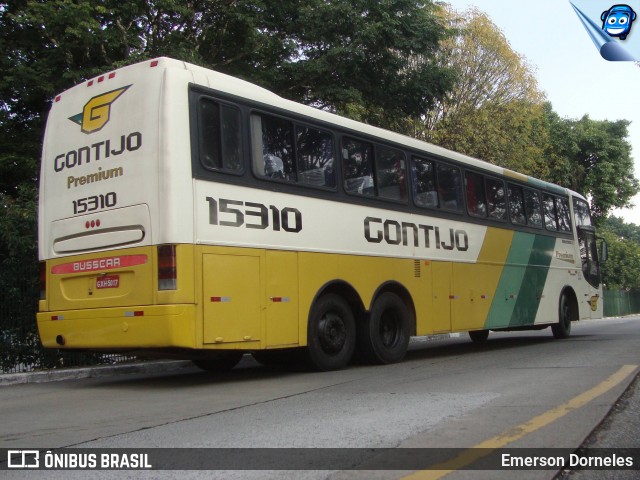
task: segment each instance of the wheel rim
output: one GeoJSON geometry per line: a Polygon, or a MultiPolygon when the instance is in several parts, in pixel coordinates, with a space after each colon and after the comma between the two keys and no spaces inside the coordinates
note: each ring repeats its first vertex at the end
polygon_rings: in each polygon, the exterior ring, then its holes
{"type": "Polygon", "coordinates": [[[398,341],[400,334],[400,323],[397,315],[391,311],[387,311],[381,316],[379,331],[380,339],[385,348],[393,347],[398,341]]]}
{"type": "Polygon", "coordinates": [[[333,312],[327,312],[321,319],[319,323],[319,340],[320,346],[325,353],[333,355],[339,353],[343,348],[346,342],[347,336],[347,329],[344,321],[341,316],[333,312]]]}

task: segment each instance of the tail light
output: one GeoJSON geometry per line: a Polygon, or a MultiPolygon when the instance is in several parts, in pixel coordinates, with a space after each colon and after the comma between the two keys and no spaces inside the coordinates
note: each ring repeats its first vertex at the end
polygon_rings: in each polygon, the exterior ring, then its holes
{"type": "Polygon", "coordinates": [[[46,283],[47,271],[46,262],[39,262],[39,277],[40,289],[39,300],[46,300],[46,283]]]}
{"type": "Polygon", "coordinates": [[[158,290],[177,290],[177,272],[176,249],[176,245],[162,245],[157,247],[158,255],[158,290]]]}

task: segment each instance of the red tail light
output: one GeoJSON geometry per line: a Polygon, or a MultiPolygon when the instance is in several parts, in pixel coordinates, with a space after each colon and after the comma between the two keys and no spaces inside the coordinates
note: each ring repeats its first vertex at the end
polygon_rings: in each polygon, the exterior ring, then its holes
{"type": "Polygon", "coordinates": [[[158,247],[158,290],[177,290],[177,272],[176,249],[176,245],[163,245],[158,247]]]}
{"type": "Polygon", "coordinates": [[[39,297],[41,301],[46,299],[46,283],[47,271],[46,262],[39,262],[39,275],[40,289],[40,293],[39,297]]]}

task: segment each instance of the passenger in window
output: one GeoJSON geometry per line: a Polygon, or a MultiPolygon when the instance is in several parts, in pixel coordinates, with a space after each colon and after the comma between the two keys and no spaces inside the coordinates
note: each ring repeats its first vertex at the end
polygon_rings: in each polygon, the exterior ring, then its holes
{"type": "Polygon", "coordinates": [[[347,179],[357,178],[366,176],[371,174],[368,163],[363,161],[363,157],[360,152],[356,152],[349,156],[349,159],[345,168],[345,175],[347,179]]]}
{"type": "Polygon", "coordinates": [[[345,165],[345,174],[346,186],[349,193],[356,193],[364,195],[373,195],[373,180],[369,163],[363,156],[361,152],[354,152],[349,156],[345,165]]]}
{"type": "Polygon", "coordinates": [[[438,208],[438,197],[434,180],[434,167],[432,162],[424,160],[418,158],[414,158],[412,164],[414,197],[417,205],[423,207],[438,208]]]}
{"type": "Polygon", "coordinates": [[[336,183],[335,171],[334,170],[333,160],[329,160],[327,164],[325,165],[324,170],[324,186],[335,187],[336,183]]]}
{"type": "Polygon", "coordinates": [[[282,159],[272,154],[264,154],[264,166],[265,178],[278,179],[284,179],[284,165],[282,159]]]}

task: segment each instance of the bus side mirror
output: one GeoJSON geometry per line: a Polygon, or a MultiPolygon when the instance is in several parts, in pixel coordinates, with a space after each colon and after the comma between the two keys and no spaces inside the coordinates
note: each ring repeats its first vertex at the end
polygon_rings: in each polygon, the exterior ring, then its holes
{"type": "Polygon", "coordinates": [[[600,261],[602,262],[606,262],[608,257],[608,249],[606,240],[603,238],[599,237],[599,240],[601,240],[601,244],[600,261]]]}

